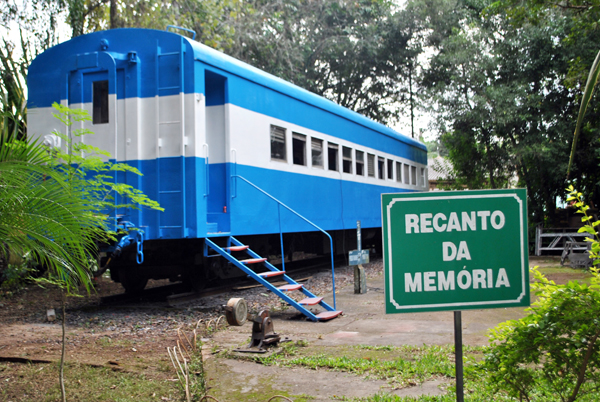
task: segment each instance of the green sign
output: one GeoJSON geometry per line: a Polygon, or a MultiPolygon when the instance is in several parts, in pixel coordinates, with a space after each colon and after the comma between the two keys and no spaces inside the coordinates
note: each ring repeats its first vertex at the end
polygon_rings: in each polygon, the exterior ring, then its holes
{"type": "Polygon", "coordinates": [[[512,307],[529,305],[529,290],[526,191],[522,189],[510,190],[470,191],[387,194],[382,194],[382,212],[386,299],[386,313],[512,307]]]}

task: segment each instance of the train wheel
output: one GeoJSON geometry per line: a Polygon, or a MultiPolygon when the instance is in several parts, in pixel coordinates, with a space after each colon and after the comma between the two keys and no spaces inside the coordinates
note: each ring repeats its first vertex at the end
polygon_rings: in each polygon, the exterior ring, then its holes
{"type": "Polygon", "coordinates": [[[242,298],[231,298],[228,302],[225,309],[227,322],[233,326],[242,326],[246,322],[248,313],[248,309],[247,302],[242,298]]]}
{"type": "Polygon", "coordinates": [[[126,293],[133,294],[141,292],[145,287],[147,285],[148,279],[147,277],[140,275],[139,270],[135,269],[130,269],[126,270],[119,270],[119,276],[121,284],[125,290],[126,293]]]}
{"type": "Polygon", "coordinates": [[[205,271],[203,266],[196,266],[191,267],[183,276],[183,281],[186,285],[191,287],[194,292],[198,293],[205,289],[208,279],[205,271]]]}

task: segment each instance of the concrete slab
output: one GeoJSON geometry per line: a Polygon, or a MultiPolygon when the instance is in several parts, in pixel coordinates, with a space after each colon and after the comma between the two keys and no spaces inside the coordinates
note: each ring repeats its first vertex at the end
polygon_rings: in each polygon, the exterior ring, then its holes
{"type": "MultiPolygon", "coordinates": [[[[348,345],[392,346],[434,344],[441,345],[454,343],[453,312],[435,312],[386,315],[384,307],[384,277],[367,278],[367,294],[355,294],[353,286],[347,286],[337,291],[337,308],[344,311],[343,316],[326,322],[312,322],[306,320],[293,309],[271,312],[274,330],[283,337],[289,337],[292,341],[305,340],[309,345],[331,348],[348,345]]],[[[237,391],[228,395],[247,395],[253,401],[251,394],[265,386],[257,377],[268,381],[271,386],[294,395],[309,395],[314,401],[331,400],[331,396],[360,397],[377,394],[381,390],[403,396],[428,394],[437,395],[443,392],[443,381],[430,381],[414,387],[392,390],[385,382],[361,379],[349,374],[310,370],[299,368],[266,367],[252,363],[233,360],[223,360],[220,365],[220,371],[225,369],[240,380],[244,385],[236,386],[237,391]]],[[[486,345],[488,341],[486,335],[487,331],[503,321],[520,318],[524,315],[523,308],[463,311],[462,315],[463,333],[463,343],[467,345],[486,345]]],[[[251,336],[252,324],[248,323],[241,327],[231,327],[225,331],[215,334],[213,342],[221,347],[230,348],[245,345],[251,336]]],[[[333,306],[333,297],[325,294],[325,301],[333,306]]],[[[221,394],[221,398],[227,398],[226,394],[221,394]]]]}

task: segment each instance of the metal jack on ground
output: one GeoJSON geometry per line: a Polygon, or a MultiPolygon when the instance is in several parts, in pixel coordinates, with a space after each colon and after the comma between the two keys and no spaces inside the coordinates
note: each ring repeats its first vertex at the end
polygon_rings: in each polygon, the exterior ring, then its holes
{"type": "Polygon", "coordinates": [[[246,349],[234,349],[238,352],[263,353],[267,353],[265,346],[275,345],[281,341],[280,335],[274,332],[273,324],[268,310],[263,310],[254,317],[252,319],[253,324],[251,341],[246,349]]]}

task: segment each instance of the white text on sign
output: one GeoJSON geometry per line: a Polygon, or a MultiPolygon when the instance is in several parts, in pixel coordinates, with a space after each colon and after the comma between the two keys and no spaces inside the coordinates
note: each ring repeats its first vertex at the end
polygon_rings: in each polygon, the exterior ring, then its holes
{"type": "Polygon", "coordinates": [[[440,232],[488,230],[488,221],[492,228],[498,230],[505,226],[505,217],[502,211],[497,210],[495,211],[479,211],[461,212],[460,220],[457,212],[451,212],[449,217],[442,213],[432,214],[434,213],[408,214],[405,215],[405,228],[407,234],[416,233],[427,233],[440,232]]]}
{"type": "Polygon", "coordinates": [[[405,273],[405,292],[442,291],[455,290],[457,284],[460,289],[485,289],[505,287],[510,287],[510,285],[505,268],[500,268],[497,273],[490,269],[473,269],[472,272],[466,269],[460,270],[456,276],[454,271],[445,272],[441,271],[415,272],[414,276],[410,273],[405,273]]]}

